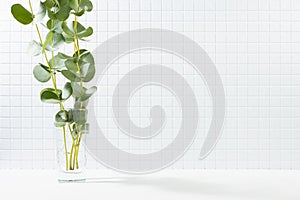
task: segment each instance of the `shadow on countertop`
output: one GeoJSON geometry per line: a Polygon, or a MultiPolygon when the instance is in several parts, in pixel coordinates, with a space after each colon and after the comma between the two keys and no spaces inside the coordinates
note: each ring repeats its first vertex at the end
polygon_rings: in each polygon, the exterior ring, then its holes
{"type": "Polygon", "coordinates": [[[253,185],[253,187],[249,187],[249,185],[243,184],[235,184],[233,185],[215,182],[205,182],[205,180],[200,180],[198,181],[185,178],[163,177],[137,176],[131,177],[118,177],[96,178],[88,178],[85,183],[102,184],[123,184],[127,186],[132,186],[136,187],[140,186],[167,192],[170,193],[177,194],[202,195],[213,196],[217,198],[224,199],[224,197],[228,197],[240,199],[270,200],[281,200],[285,199],[292,200],[299,200],[300,198],[293,195],[283,191],[279,193],[278,188],[273,188],[267,185],[263,187],[261,186],[253,185]]]}

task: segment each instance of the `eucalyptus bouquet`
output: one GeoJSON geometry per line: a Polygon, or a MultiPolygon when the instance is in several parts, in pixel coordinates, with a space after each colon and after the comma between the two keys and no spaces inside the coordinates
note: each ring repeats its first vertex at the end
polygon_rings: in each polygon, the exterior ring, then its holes
{"type": "Polygon", "coordinates": [[[85,88],[84,83],[91,81],[95,74],[95,65],[93,56],[87,49],[80,49],[79,41],[84,41],[94,33],[92,27],[85,28],[77,19],[82,16],[87,12],[93,11],[93,3],[89,0],[44,0],[38,1],[38,4],[35,8],[30,0],[27,6],[29,9],[20,4],[14,4],[11,8],[11,12],[14,18],[23,25],[33,24],[37,33],[37,39],[30,42],[28,50],[32,56],[43,56],[43,61],[36,65],[33,69],[33,76],[40,82],[44,83],[51,81],[53,87],[43,89],[40,93],[40,98],[42,102],[52,104],[58,104],[59,110],[55,116],[55,126],[61,128],[64,147],[65,171],[71,171],[79,168],[78,162],[80,145],[84,134],[88,131],[87,114],[87,107],[89,99],[96,91],[97,87],[85,88]],[[65,44],[71,44],[74,51],[73,55],[68,55],[59,51],[65,44]],[[66,109],[64,103],[72,96],[74,100],[74,106],[70,109],[66,109]],[[56,76],[62,76],[66,81],[60,90],[56,76]],[[47,34],[43,37],[40,26],[47,30],[47,34]],[[71,137],[71,145],[67,145],[66,137],[71,137]]]}

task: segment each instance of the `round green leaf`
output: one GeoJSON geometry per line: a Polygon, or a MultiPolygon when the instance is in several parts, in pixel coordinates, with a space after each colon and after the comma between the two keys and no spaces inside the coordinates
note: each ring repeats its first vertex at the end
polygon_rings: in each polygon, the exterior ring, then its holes
{"type": "Polygon", "coordinates": [[[51,42],[53,39],[53,32],[51,31],[47,34],[46,39],[42,47],[42,52],[44,52],[46,48],[51,42]]]}
{"type": "Polygon", "coordinates": [[[57,33],[62,34],[63,30],[62,29],[62,22],[58,20],[55,20],[51,19],[47,21],[46,25],[49,30],[57,33]]]}
{"type": "Polygon", "coordinates": [[[60,110],[55,116],[55,126],[60,127],[62,127],[66,125],[66,123],[72,123],[73,121],[72,117],[71,112],[64,110],[60,110]]]}
{"type": "Polygon", "coordinates": [[[51,37],[51,40],[49,44],[48,42],[46,49],[49,51],[57,51],[64,43],[64,38],[62,34],[59,34],[55,32],[50,32],[47,37],[51,37]]]}
{"type": "Polygon", "coordinates": [[[68,112],[65,110],[60,110],[55,116],[55,121],[58,122],[68,122],[68,112]]]}
{"type": "Polygon", "coordinates": [[[64,21],[68,19],[70,14],[71,9],[68,4],[64,5],[59,8],[59,10],[55,15],[56,18],[61,21],[64,21]]]}
{"type": "Polygon", "coordinates": [[[76,74],[75,74],[68,70],[62,70],[61,72],[63,75],[65,77],[69,80],[73,82],[80,82],[81,78],[76,74]]]}
{"type": "Polygon", "coordinates": [[[56,90],[52,88],[47,88],[43,90],[42,90],[40,94],[41,101],[46,103],[55,104],[60,103],[62,99],[61,100],[62,91],[58,89],[56,90]],[[56,92],[57,90],[57,94],[56,92]]]}
{"type": "Polygon", "coordinates": [[[65,69],[65,63],[64,65],[65,60],[64,58],[63,60],[59,54],[50,59],[49,63],[51,67],[51,69],[56,69],[54,70],[60,71],[64,69],[65,69]]]}
{"type": "MultiPolygon", "coordinates": [[[[91,36],[93,33],[93,29],[90,27],[86,28],[81,24],[78,21],[76,27],[77,25],[76,34],[79,39],[80,39],[91,36]]],[[[62,28],[65,34],[65,37],[72,38],[73,38],[75,33],[74,29],[75,25],[75,24],[74,20],[71,24],[71,22],[67,24],[65,21],[62,25],[62,28]]]]}
{"type": "Polygon", "coordinates": [[[81,97],[78,99],[81,101],[85,101],[91,97],[97,90],[97,88],[98,87],[94,86],[85,91],[85,94],[81,97]]]}
{"type": "Polygon", "coordinates": [[[75,60],[73,60],[69,59],[71,60],[66,60],[65,63],[66,68],[72,72],[75,73],[79,70],[78,69],[77,64],[73,61],[75,60]]]}
{"type": "Polygon", "coordinates": [[[19,4],[14,4],[11,8],[11,12],[14,18],[19,22],[25,25],[27,25],[33,22],[34,17],[33,17],[32,13],[31,13],[21,5],[19,4]]]}
{"type": "Polygon", "coordinates": [[[82,80],[83,82],[87,82],[91,81],[95,74],[95,68],[93,64],[88,63],[84,63],[83,65],[82,63],[80,70],[81,68],[81,72],[82,80]]]}
{"type": "Polygon", "coordinates": [[[55,127],[64,127],[66,124],[66,122],[54,122],[55,127]]]}
{"type": "Polygon", "coordinates": [[[34,20],[35,23],[38,23],[42,21],[46,14],[46,7],[41,3],[40,2],[37,12],[33,12],[35,13],[34,20]]]}
{"type": "Polygon", "coordinates": [[[67,55],[60,52],[59,51],[58,55],[60,58],[65,60],[68,59],[73,59],[73,57],[67,55]]]}
{"type": "Polygon", "coordinates": [[[86,90],[88,90],[84,87],[81,87],[78,83],[74,82],[71,83],[71,84],[73,91],[73,96],[76,98],[78,98],[84,95],[86,90]]]}
{"type": "Polygon", "coordinates": [[[75,15],[80,17],[81,16],[85,13],[85,10],[80,10],[80,11],[73,13],[75,15]]]}
{"type": "Polygon", "coordinates": [[[80,11],[79,10],[79,4],[78,0],[70,0],[70,4],[69,2],[70,8],[71,8],[76,12],[80,11]]]}
{"type": "Polygon", "coordinates": [[[91,53],[83,50],[81,55],[79,59],[82,63],[81,68],[81,74],[85,76],[82,77],[82,79],[84,82],[88,82],[92,80],[95,75],[95,64],[94,59],[91,53]]]}
{"type": "Polygon", "coordinates": [[[70,82],[67,82],[64,87],[62,93],[62,100],[66,100],[71,96],[73,92],[72,87],[70,82]]]}
{"type": "Polygon", "coordinates": [[[77,33],[77,37],[80,39],[91,36],[93,33],[93,29],[90,27],[88,27],[88,28],[82,31],[77,33]]]}
{"type": "Polygon", "coordinates": [[[89,12],[92,11],[93,7],[93,5],[91,1],[89,0],[81,0],[80,7],[81,8],[84,10],[89,12]]]}
{"type": "Polygon", "coordinates": [[[42,4],[46,7],[50,9],[54,6],[55,6],[56,2],[52,0],[41,0],[42,4]]]}
{"type": "Polygon", "coordinates": [[[51,76],[51,75],[50,71],[49,71],[47,66],[40,64],[35,66],[33,72],[34,76],[38,81],[42,82],[46,82],[50,80],[51,76]]]}
{"type": "Polygon", "coordinates": [[[42,45],[39,43],[33,40],[33,41],[30,42],[28,46],[28,50],[27,48],[28,53],[32,56],[37,56],[41,54],[42,52],[42,45]]]}
{"type": "Polygon", "coordinates": [[[56,15],[55,17],[55,12],[51,11],[55,9],[55,7],[52,8],[54,9],[50,8],[52,9],[48,8],[47,7],[47,12],[49,19],[53,20],[57,20],[56,15]]]}
{"type": "Polygon", "coordinates": [[[67,23],[68,22],[63,22],[62,25],[62,29],[66,35],[70,36],[71,37],[75,36],[74,35],[74,30],[72,26],[69,27],[67,23]]]}

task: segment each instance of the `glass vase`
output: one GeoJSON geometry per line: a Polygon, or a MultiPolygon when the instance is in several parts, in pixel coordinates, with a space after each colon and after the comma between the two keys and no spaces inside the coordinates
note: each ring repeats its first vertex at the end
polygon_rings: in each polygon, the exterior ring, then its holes
{"type": "Polygon", "coordinates": [[[87,163],[86,154],[85,140],[89,131],[88,128],[88,124],[81,125],[73,124],[68,124],[64,126],[56,129],[56,156],[58,172],[58,182],[84,182],[86,178],[86,161],[87,163]]]}

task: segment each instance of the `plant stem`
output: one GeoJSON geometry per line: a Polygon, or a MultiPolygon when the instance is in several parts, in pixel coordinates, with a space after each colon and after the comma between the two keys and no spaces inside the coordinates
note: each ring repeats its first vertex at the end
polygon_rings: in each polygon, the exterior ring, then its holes
{"type": "Polygon", "coordinates": [[[78,143],[78,137],[75,141],[74,149],[75,147],[75,149],[73,161],[73,168],[74,166],[74,169],[76,164],[76,169],[80,168],[78,167],[78,163],[76,163],[76,160],[78,160],[78,156],[77,149],[79,144],[78,143]]]}
{"type": "MultiPolygon", "coordinates": [[[[62,127],[64,138],[64,146],[66,158],[66,170],[68,170],[68,159],[67,155],[68,155],[66,140],[66,132],[65,127],[62,127]]],[[[57,88],[56,76],[54,72],[53,74],[52,72],[51,77],[53,85],[56,94],[59,98],[59,96],[57,88]]],[[[44,44],[43,41],[39,28],[38,24],[35,24],[35,26],[39,39],[39,40],[42,46],[44,44]]],[[[49,69],[51,69],[51,66],[47,55],[45,51],[46,50],[43,50],[43,54],[47,63],[49,69]]],[[[31,0],[28,0],[32,16],[34,17],[34,14],[32,6],[31,0]]],[[[65,111],[64,111],[64,107],[62,102],[59,103],[60,109],[61,110],[63,110],[65,114],[66,115],[65,111]]],[[[71,129],[70,125],[68,123],[68,127],[70,131],[70,133],[72,132],[71,129]]],[[[52,51],[52,53],[53,58],[54,56],[52,51]]],[[[53,59],[52,59],[53,61],[55,60],[53,59]]]]}
{"type": "Polygon", "coordinates": [[[70,164],[70,170],[74,170],[74,162],[73,162],[75,154],[74,150],[75,150],[76,139],[73,138],[73,135],[72,138],[72,144],[70,156],[69,160],[70,164]]]}
{"type": "Polygon", "coordinates": [[[76,157],[76,167],[78,170],[79,167],[79,163],[78,165],[79,161],[78,163],[78,158],[80,146],[81,141],[82,137],[82,133],[80,133],[78,141],[78,145],[76,151],[77,156],[76,157]]]}
{"type": "Polygon", "coordinates": [[[65,154],[66,164],[66,170],[67,172],[69,167],[68,166],[68,156],[67,152],[68,154],[66,143],[66,134],[65,125],[63,128],[64,145],[65,154]]]}
{"type": "MultiPolygon", "coordinates": [[[[73,162],[73,166],[74,168],[76,164],[76,169],[80,168],[79,167],[78,156],[79,156],[80,140],[81,142],[82,133],[78,133],[81,134],[76,138],[75,143],[75,153],[73,162]]],[[[79,41],[77,35],[77,27],[78,23],[77,21],[77,17],[75,14],[74,21],[74,50],[76,54],[76,51],[79,58],[80,56],[80,52],[79,41]]],[[[83,82],[81,76],[81,70],[78,62],[76,63],[78,74],[79,72],[80,80],[80,86],[82,90],[80,91],[83,91],[83,82]]],[[[81,101],[80,108],[84,107],[81,101]]],[[[77,127],[78,129],[78,126],[77,127]]]]}
{"type": "MultiPolygon", "coordinates": [[[[80,50],[79,43],[77,35],[77,17],[75,14],[74,25],[74,49],[75,53],[77,52],[79,58],[80,54],[80,50]]],[[[81,70],[79,65],[77,61],[76,63],[77,69],[80,76],[80,85],[82,89],[83,87],[83,82],[81,78],[81,70]]],[[[82,109],[82,105],[81,103],[81,107],[82,109]]]]}

